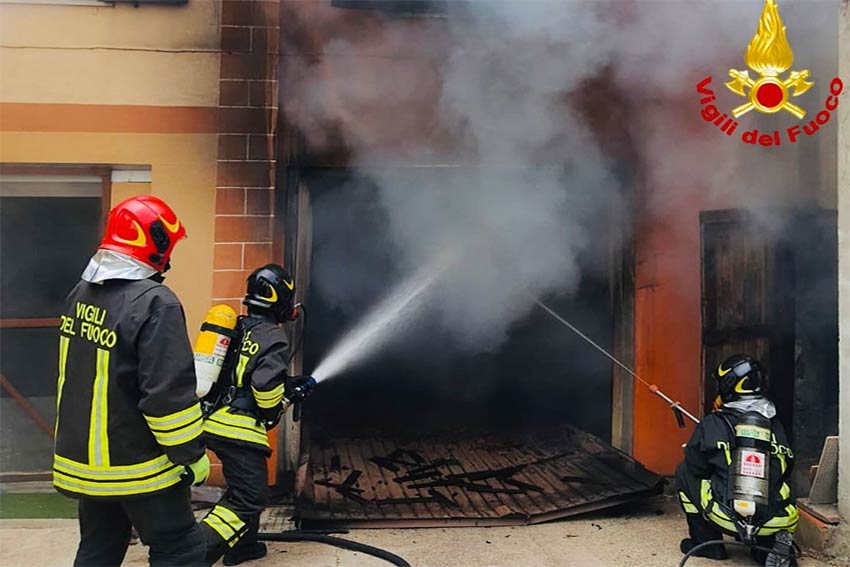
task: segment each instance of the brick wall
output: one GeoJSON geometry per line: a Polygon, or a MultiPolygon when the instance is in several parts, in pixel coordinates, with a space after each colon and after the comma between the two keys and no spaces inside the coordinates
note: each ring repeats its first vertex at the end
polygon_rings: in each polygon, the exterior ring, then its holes
{"type": "MultiPolygon", "coordinates": [[[[279,1],[237,0],[224,0],[222,4],[221,31],[220,91],[218,114],[218,138],[213,304],[227,303],[240,312],[246,276],[255,268],[272,260],[273,226],[272,206],[275,182],[274,144],[277,119],[277,96],[279,9],[279,1]]],[[[213,462],[209,484],[224,486],[221,467],[215,456],[211,455],[213,462]]],[[[274,459],[269,459],[269,483],[275,483],[274,459]]],[[[273,448],[277,446],[275,434],[268,437],[273,448]]]]}
{"type": "Polygon", "coordinates": [[[229,303],[239,312],[246,275],[256,267],[272,260],[272,210],[275,179],[274,143],[277,120],[277,96],[279,9],[279,1],[237,0],[224,0],[222,4],[219,121],[213,298],[214,303],[229,303]]]}

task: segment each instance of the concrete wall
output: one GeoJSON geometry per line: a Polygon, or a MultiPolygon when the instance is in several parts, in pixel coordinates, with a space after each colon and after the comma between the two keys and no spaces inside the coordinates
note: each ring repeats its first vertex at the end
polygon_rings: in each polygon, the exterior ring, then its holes
{"type": "MultiPolygon", "coordinates": [[[[846,98],[839,108],[839,153],[838,162],[839,238],[839,317],[840,337],[839,347],[840,371],[840,415],[839,509],[845,520],[850,521],[850,104],[846,98]]],[[[839,21],[840,76],[846,81],[850,80],[850,2],[844,0],[839,21]]]]}
{"type": "Polygon", "coordinates": [[[185,6],[97,6],[0,4],[0,77],[0,163],[127,165],[151,166],[152,183],[114,187],[112,205],[133,193],[152,193],[170,202],[187,227],[190,238],[177,247],[168,283],[185,304],[191,335],[201,322],[212,298],[219,84],[221,3],[213,0],[191,1],[185,6]]]}
{"type": "Polygon", "coordinates": [[[177,247],[167,283],[178,294],[186,309],[190,337],[194,335],[211,302],[227,302],[239,310],[247,272],[272,260],[277,92],[279,5],[278,1],[192,0],[183,6],[109,6],[0,4],[0,164],[142,165],[151,168],[151,184],[123,184],[112,188],[112,204],[135,193],[153,193],[170,203],[186,226],[190,238],[177,247]]]}
{"type": "Polygon", "coordinates": [[[146,6],[137,8],[124,4],[103,7],[52,5],[0,4],[0,35],[3,46],[0,50],[0,75],[6,78],[0,87],[0,100],[18,102],[124,104],[176,106],[217,106],[218,96],[220,3],[214,0],[191,1],[185,6],[146,6]]]}

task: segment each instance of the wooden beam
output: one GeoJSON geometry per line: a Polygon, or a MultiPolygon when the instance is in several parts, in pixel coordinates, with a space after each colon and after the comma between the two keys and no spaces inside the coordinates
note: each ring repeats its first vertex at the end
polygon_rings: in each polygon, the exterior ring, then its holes
{"type": "Polygon", "coordinates": [[[53,480],[53,472],[9,472],[7,473],[0,473],[0,483],[24,482],[43,481],[49,482],[53,480]]]}
{"type": "Polygon", "coordinates": [[[58,327],[60,323],[60,318],[9,318],[7,319],[0,319],[0,329],[36,328],[43,328],[58,327]]]}
{"type": "Polygon", "coordinates": [[[54,438],[54,430],[41,415],[38,411],[11,383],[1,372],[0,374],[0,388],[10,396],[27,415],[33,421],[36,426],[42,430],[52,439],[54,438]]]}

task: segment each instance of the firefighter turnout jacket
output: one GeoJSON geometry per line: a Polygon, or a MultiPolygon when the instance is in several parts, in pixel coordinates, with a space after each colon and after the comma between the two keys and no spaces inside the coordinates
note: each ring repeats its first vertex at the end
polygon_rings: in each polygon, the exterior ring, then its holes
{"type": "Polygon", "coordinates": [[[251,448],[259,448],[267,454],[271,453],[264,421],[280,413],[284,396],[284,382],[288,367],[288,341],[285,331],[271,319],[256,315],[250,315],[242,321],[243,332],[232,377],[234,394],[224,405],[213,412],[204,423],[204,434],[251,448]]]}
{"type": "Polygon", "coordinates": [[[193,463],[204,454],[201,407],[195,393],[195,378],[192,352],[187,335],[184,312],[177,298],[167,287],[150,280],[108,280],[99,285],[82,281],[70,292],[60,324],[56,435],[54,462],[54,485],[60,492],[73,497],[125,497],[156,492],[180,483],[185,464],[193,463]]]}
{"type": "MultiPolygon", "coordinates": [[[[735,437],[734,428],[743,413],[733,410],[724,409],[707,415],[697,427],[685,448],[685,461],[677,472],[677,482],[681,504],[686,513],[699,514],[729,533],[736,534],[730,484],[730,478],[735,448],[735,437]]],[[[797,528],[798,512],[791,498],[791,488],[788,484],[794,457],[782,424],[776,416],[771,421],[772,452],[770,465],[768,514],[772,517],[762,527],[758,535],[767,536],[782,530],[792,531],[797,528]]]]}

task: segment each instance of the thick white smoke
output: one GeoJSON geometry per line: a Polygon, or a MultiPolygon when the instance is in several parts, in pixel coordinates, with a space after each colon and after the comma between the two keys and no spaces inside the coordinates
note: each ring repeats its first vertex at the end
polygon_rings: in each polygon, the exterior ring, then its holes
{"type": "MultiPolygon", "coordinates": [[[[411,274],[446,249],[459,249],[462,260],[439,282],[440,292],[432,310],[461,345],[485,351],[500,345],[510,324],[532,309],[525,293],[570,292],[580,280],[579,257],[606,234],[605,222],[626,184],[641,182],[661,188],[647,207],[672,210],[674,202],[708,192],[733,192],[741,206],[756,206],[765,194],[801,195],[801,146],[766,150],[744,146],[700,122],[696,83],[709,74],[726,107],[738,104],[730,93],[719,93],[730,66],[744,69],[743,52],[754,32],[763,4],[762,0],[508,1],[449,2],[445,18],[388,18],[328,7],[317,9],[292,3],[293,26],[310,26],[314,33],[285,48],[284,107],[288,120],[304,134],[312,150],[345,146],[359,175],[374,181],[400,274],[411,274]],[[640,164],[607,156],[582,107],[574,98],[588,82],[603,76],[624,95],[629,108],[622,130],[631,134],[640,164]]],[[[818,92],[823,92],[834,69],[836,0],[781,2],[790,40],[802,65],[820,71],[818,92]]],[[[363,309],[347,282],[382,278],[347,263],[344,277],[323,277],[313,283],[333,303],[363,309]]],[[[822,102],[819,94],[806,100],[813,110],[822,102]]],[[[332,265],[314,267],[330,276],[332,265]]],[[[817,149],[806,159],[820,161],[817,149]]]]}

